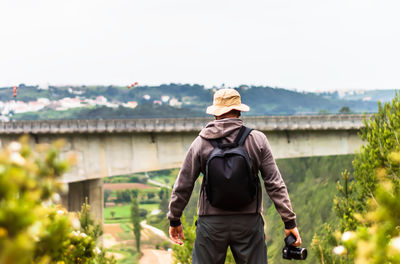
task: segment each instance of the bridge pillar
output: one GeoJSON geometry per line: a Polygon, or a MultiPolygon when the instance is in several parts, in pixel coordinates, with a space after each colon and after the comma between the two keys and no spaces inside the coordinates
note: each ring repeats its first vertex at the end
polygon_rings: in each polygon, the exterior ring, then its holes
{"type": "Polygon", "coordinates": [[[86,197],[88,198],[88,202],[90,205],[90,209],[92,216],[96,219],[103,221],[104,202],[103,185],[103,179],[93,179],[89,180],[69,183],[68,194],[66,194],[66,198],[63,204],[67,207],[68,211],[73,211],[77,212],[81,210],[81,207],[84,202],[86,197]]]}

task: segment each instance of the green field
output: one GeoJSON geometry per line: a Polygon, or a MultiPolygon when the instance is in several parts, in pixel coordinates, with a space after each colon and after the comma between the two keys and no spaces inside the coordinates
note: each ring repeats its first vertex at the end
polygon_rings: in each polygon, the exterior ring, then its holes
{"type": "Polygon", "coordinates": [[[139,208],[142,208],[147,210],[148,212],[149,215],[153,210],[159,209],[159,204],[139,204],[139,208]]]}
{"type": "MultiPolygon", "coordinates": [[[[104,208],[104,222],[107,223],[119,223],[130,222],[130,204],[123,204],[125,205],[121,205],[110,207],[108,207],[104,208]],[[113,219],[111,216],[111,211],[115,212],[114,217],[113,219]]],[[[139,208],[147,210],[148,214],[149,215],[152,211],[157,209],[159,208],[159,204],[141,204],[140,203],[139,208]]]]}
{"type": "Polygon", "coordinates": [[[104,218],[107,219],[111,219],[111,211],[115,211],[114,218],[129,218],[130,216],[130,205],[128,204],[125,205],[116,206],[112,207],[108,207],[104,209],[104,218]]]}

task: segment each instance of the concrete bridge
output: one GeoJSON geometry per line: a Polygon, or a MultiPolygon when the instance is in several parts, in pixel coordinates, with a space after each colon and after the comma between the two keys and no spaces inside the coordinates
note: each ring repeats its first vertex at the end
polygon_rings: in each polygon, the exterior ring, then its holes
{"type": "MultiPolygon", "coordinates": [[[[117,175],[180,167],[186,152],[193,140],[205,124],[212,120],[211,118],[185,118],[183,119],[141,119],[119,120],[72,120],[50,121],[17,121],[0,123],[0,141],[3,146],[25,134],[31,135],[32,144],[50,142],[62,138],[66,139],[66,145],[62,151],[63,155],[72,151],[76,153],[78,162],[76,166],[63,177],[62,181],[69,184],[69,191],[62,201],[70,211],[77,211],[87,196],[95,215],[102,219],[103,215],[103,189],[102,178],[117,175]]],[[[264,132],[269,140],[276,159],[300,157],[351,154],[359,149],[362,143],[357,133],[363,126],[363,115],[320,115],[318,116],[289,116],[245,117],[243,119],[246,125],[264,132]]]]}

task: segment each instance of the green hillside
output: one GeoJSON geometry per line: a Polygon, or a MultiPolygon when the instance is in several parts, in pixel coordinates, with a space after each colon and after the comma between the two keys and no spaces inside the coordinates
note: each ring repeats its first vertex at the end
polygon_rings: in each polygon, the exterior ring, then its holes
{"type": "MultiPolygon", "coordinates": [[[[324,223],[334,223],[336,220],[333,204],[333,199],[336,192],[336,183],[340,178],[341,173],[346,169],[350,171],[353,169],[351,163],[354,157],[353,155],[347,155],[343,156],[334,156],[276,160],[288,189],[294,210],[297,215],[297,222],[303,241],[302,247],[307,247],[309,256],[307,260],[301,263],[308,263],[313,264],[317,262],[311,248],[311,243],[314,233],[319,232],[324,223]]],[[[267,197],[264,203],[264,213],[267,225],[268,247],[268,251],[269,263],[290,263],[290,261],[283,261],[281,251],[284,244],[283,239],[284,228],[282,222],[273,205],[267,197]]]]}
{"type": "MultiPolygon", "coordinates": [[[[19,85],[17,98],[13,98],[11,86],[0,89],[0,101],[20,100],[26,102],[33,101],[39,98],[47,98],[54,101],[67,97],[85,99],[94,99],[99,96],[104,96],[109,102],[119,105],[133,101],[139,103],[135,109],[121,107],[113,108],[102,106],[90,106],[62,111],[56,111],[53,106],[45,108],[37,112],[23,113],[15,115],[11,118],[16,120],[31,119],[83,119],[116,118],[136,118],[204,116],[206,107],[212,103],[212,99],[215,89],[207,89],[202,85],[173,84],[153,86],[140,86],[132,88],[112,86],[85,86],[73,87],[69,86],[61,87],[50,86],[46,91],[35,86],[19,85]],[[162,97],[169,99],[163,101],[162,97]]],[[[376,112],[377,106],[375,102],[365,102],[361,100],[342,100],[312,93],[303,93],[277,88],[257,86],[241,86],[236,88],[242,95],[242,101],[250,106],[251,111],[245,115],[290,115],[301,114],[338,113],[342,107],[349,107],[353,113],[376,112]]]]}
{"type": "Polygon", "coordinates": [[[184,109],[186,111],[166,105],[153,105],[147,103],[140,105],[136,109],[132,109],[120,106],[117,108],[111,108],[104,106],[97,107],[79,108],[70,109],[65,111],[59,111],[48,109],[41,111],[16,114],[13,117],[14,120],[50,120],[89,119],[121,119],[144,118],[162,118],[195,117],[203,116],[204,114],[192,109],[184,109]]]}

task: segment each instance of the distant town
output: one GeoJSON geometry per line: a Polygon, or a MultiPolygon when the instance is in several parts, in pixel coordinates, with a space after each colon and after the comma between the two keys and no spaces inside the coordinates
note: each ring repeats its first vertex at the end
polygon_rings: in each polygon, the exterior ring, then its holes
{"type": "MultiPolygon", "coordinates": [[[[135,118],[173,117],[196,116],[203,115],[208,104],[212,102],[212,92],[219,88],[215,87],[210,89],[200,85],[176,84],[169,84],[157,86],[130,86],[126,87],[110,86],[31,86],[21,84],[14,87],[6,87],[0,88],[0,120],[3,121],[28,119],[33,120],[37,119],[114,118],[135,118]]],[[[342,91],[338,90],[310,93],[312,92],[300,92],[279,88],[242,85],[236,88],[241,92],[244,101],[250,105],[251,109],[250,115],[290,115],[305,114],[354,113],[373,112],[377,110],[376,101],[386,102],[395,96],[395,90],[349,91],[342,91]]]]}
{"type": "MultiPolygon", "coordinates": [[[[133,101],[121,102],[114,100],[111,101],[104,96],[100,95],[97,96],[93,99],[83,97],[83,92],[79,90],[75,90],[71,87],[67,89],[69,93],[77,96],[73,97],[65,97],[58,100],[51,100],[45,97],[39,98],[34,101],[23,101],[16,99],[5,101],[0,101],[0,121],[9,121],[12,115],[21,113],[36,112],[45,109],[49,109],[57,111],[64,111],[75,108],[96,107],[102,106],[110,108],[117,108],[121,106],[126,108],[135,109],[138,105],[138,101],[133,101]]],[[[180,108],[183,103],[177,99],[167,95],[163,95],[158,99],[150,100],[153,98],[148,94],[143,94],[142,99],[156,105],[167,105],[180,108]]],[[[45,88],[36,88],[39,90],[48,90],[45,88]]]]}

